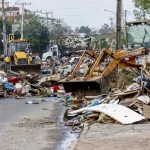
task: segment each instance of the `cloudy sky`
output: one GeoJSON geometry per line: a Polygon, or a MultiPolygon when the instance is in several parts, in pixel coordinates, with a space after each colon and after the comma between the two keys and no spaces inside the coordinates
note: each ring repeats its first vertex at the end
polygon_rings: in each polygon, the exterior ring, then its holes
{"type": "MultiPolygon", "coordinates": [[[[73,28],[82,26],[82,25],[91,27],[92,28],[98,28],[105,23],[110,23],[109,19],[110,17],[114,18],[114,22],[115,20],[115,15],[112,13],[103,11],[102,9],[106,9],[111,11],[116,12],[116,0],[26,0],[26,2],[31,2],[31,6],[26,6],[26,8],[28,8],[32,10],[41,10],[44,12],[53,12],[53,16],[56,18],[64,19],[64,23],[65,22],[73,28]]],[[[130,21],[134,20],[133,9],[134,11],[134,5],[132,2],[132,0],[123,0],[123,9],[126,10],[124,9],[128,10],[128,21],[130,21]]],[[[16,0],[10,0],[10,4],[12,5],[14,4],[16,0]]],[[[20,0],[20,2],[25,2],[24,0],[20,0]]]]}

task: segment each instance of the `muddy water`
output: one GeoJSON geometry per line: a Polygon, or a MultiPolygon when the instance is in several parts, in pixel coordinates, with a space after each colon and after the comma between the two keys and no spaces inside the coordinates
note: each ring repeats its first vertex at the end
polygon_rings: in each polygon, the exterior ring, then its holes
{"type": "MultiPolygon", "coordinates": [[[[68,150],[69,147],[72,143],[74,141],[79,137],[80,133],[70,133],[72,132],[72,128],[67,126],[62,126],[62,129],[61,130],[63,131],[63,135],[60,139],[57,145],[56,146],[56,150],[68,150]]],[[[65,105],[64,107],[62,103],[60,103],[61,109],[63,110],[61,110],[62,112],[59,117],[59,121],[62,122],[63,122],[63,119],[64,113],[66,109],[65,105]]]]}
{"type": "Polygon", "coordinates": [[[56,150],[68,150],[69,147],[72,143],[74,141],[79,137],[79,133],[69,133],[71,132],[70,128],[66,127],[67,128],[64,128],[65,133],[63,138],[61,139],[63,140],[60,140],[56,147],[56,150]]]}

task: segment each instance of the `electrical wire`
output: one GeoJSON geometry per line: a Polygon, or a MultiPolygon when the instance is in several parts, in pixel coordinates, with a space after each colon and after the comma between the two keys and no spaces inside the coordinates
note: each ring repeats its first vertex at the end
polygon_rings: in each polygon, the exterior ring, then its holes
{"type": "MultiPolygon", "coordinates": [[[[115,8],[117,6],[113,5],[115,6],[104,5],[101,5],[101,7],[83,7],[69,8],[50,8],[53,10],[59,10],[64,9],[62,10],[66,9],[64,10],[75,9],[91,9],[92,8],[97,9],[106,7],[110,7],[115,8]]],[[[126,6],[133,7],[133,5],[123,5],[126,6]]],[[[46,8],[45,10],[47,10],[46,8]]]]}
{"type": "Polygon", "coordinates": [[[8,12],[10,12],[20,0],[17,0],[15,3],[8,12]]]}

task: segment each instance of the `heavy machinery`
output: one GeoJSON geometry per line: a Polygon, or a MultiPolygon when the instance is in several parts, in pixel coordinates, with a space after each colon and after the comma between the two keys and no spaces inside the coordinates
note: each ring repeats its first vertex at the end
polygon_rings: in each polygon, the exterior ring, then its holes
{"type": "Polygon", "coordinates": [[[55,58],[53,59],[58,59],[64,56],[66,56],[70,57],[72,53],[72,52],[69,51],[64,49],[59,45],[55,45],[51,47],[50,47],[49,51],[45,53],[43,53],[42,58],[42,60],[43,62],[47,60],[48,59],[55,58]]]}
{"type": "Polygon", "coordinates": [[[15,40],[14,39],[14,35],[12,34],[9,35],[8,52],[8,56],[5,57],[4,60],[6,62],[5,69],[6,73],[9,69],[9,71],[19,72],[20,71],[24,71],[28,73],[33,73],[31,72],[37,73],[41,73],[41,65],[39,64],[32,64],[32,58],[33,60],[32,56],[30,57],[27,52],[28,50],[28,48],[27,41],[23,39],[15,40]]]}
{"type": "Polygon", "coordinates": [[[147,55],[150,51],[150,20],[141,20],[139,21],[135,21],[127,22],[126,25],[127,33],[126,40],[128,49],[130,46],[130,44],[134,44],[134,47],[140,47],[142,46],[146,48],[147,55]]]}
{"type": "Polygon", "coordinates": [[[101,51],[99,55],[96,52],[97,43],[96,43],[92,51],[91,50],[87,50],[83,51],[83,53],[81,57],[73,71],[71,75],[65,79],[61,80],[60,83],[63,83],[64,87],[66,92],[79,90],[80,89],[86,91],[91,91],[91,93],[93,89],[102,93],[104,93],[105,92],[107,87],[106,85],[108,85],[107,76],[113,72],[115,68],[121,69],[128,68],[133,68],[137,69],[141,66],[139,62],[141,56],[144,55],[145,55],[146,50],[145,47],[141,47],[137,49],[128,51],[118,51],[118,52],[114,54],[112,50],[104,49],[101,51]],[[88,71],[87,71],[82,74],[78,74],[78,70],[80,70],[80,67],[86,55],[87,58],[87,56],[91,58],[89,59],[93,59],[93,62],[91,66],[89,66],[88,71]]]}

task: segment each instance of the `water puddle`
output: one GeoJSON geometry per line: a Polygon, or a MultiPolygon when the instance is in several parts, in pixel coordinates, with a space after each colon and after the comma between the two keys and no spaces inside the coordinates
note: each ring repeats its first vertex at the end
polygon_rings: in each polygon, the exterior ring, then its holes
{"type": "Polygon", "coordinates": [[[63,127],[66,128],[65,131],[64,137],[59,143],[56,148],[56,150],[68,150],[69,147],[72,143],[74,141],[77,139],[78,139],[79,135],[79,133],[69,133],[73,130],[70,128],[69,130],[69,127],[63,127]]]}
{"type": "MultiPolygon", "coordinates": [[[[78,139],[78,138],[80,134],[81,133],[72,133],[72,127],[68,126],[63,126],[62,129],[64,134],[63,135],[63,136],[59,142],[56,147],[56,150],[68,150],[69,147],[72,143],[73,142],[78,139]]],[[[61,105],[62,111],[63,112],[59,117],[59,119],[62,123],[63,121],[63,117],[65,112],[67,108],[68,107],[63,106],[62,102],[60,105],[61,105]]]]}

